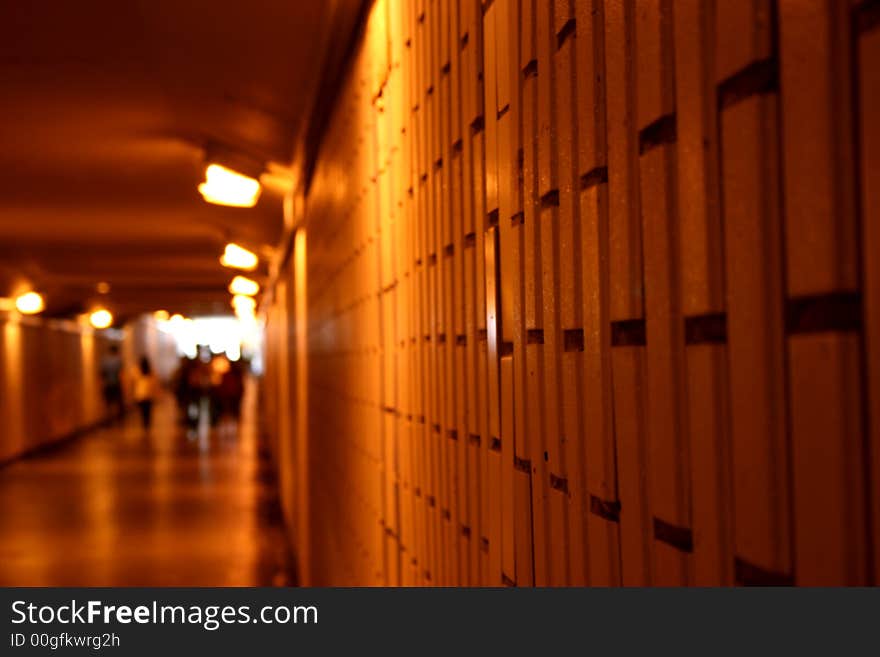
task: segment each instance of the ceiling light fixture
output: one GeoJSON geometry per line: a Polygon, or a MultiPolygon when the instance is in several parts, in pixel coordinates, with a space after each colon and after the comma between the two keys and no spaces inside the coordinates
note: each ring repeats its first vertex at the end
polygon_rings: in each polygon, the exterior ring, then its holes
{"type": "Polygon", "coordinates": [[[243,295],[235,295],[232,300],[232,305],[236,312],[237,313],[245,312],[249,314],[254,314],[256,309],[256,302],[252,297],[243,295]]]}
{"type": "Polygon", "coordinates": [[[234,299],[240,299],[239,303],[234,300],[232,304],[235,309],[235,316],[242,322],[252,321],[256,319],[257,303],[250,297],[238,296],[234,299]]]}
{"type": "Polygon", "coordinates": [[[15,307],[21,314],[30,315],[37,314],[43,311],[45,306],[43,297],[39,293],[31,291],[18,296],[15,301],[15,307]]]}
{"type": "Polygon", "coordinates": [[[260,288],[257,282],[242,276],[236,276],[231,282],[228,289],[234,295],[254,296],[258,293],[260,288]]]}
{"type": "Polygon", "coordinates": [[[221,257],[220,261],[222,266],[250,271],[255,269],[259,262],[256,254],[234,243],[228,243],[225,248],[224,253],[221,257]]]}
{"type": "Polygon", "coordinates": [[[91,312],[89,319],[91,325],[96,329],[105,329],[111,326],[114,318],[111,312],[103,308],[91,312]]]}
{"type": "Polygon", "coordinates": [[[215,204],[236,207],[254,207],[260,195],[261,187],[259,181],[218,164],[211,164],[206,168],[205,182],[201,183],[198,188],[205,201],[215,204]]]}

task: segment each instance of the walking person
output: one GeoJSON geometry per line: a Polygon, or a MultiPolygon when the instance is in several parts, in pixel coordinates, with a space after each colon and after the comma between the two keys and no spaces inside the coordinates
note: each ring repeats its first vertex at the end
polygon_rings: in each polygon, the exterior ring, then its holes
{"type": "Polygon", "coordinates": [[[194,430],[202,426],[207,427],[211,420],[211,406],[212,372],[210,361],[210,350],[200,348],[199,355],[190,374],[190,381],[197,407],[194,430]],[[206,424],[201,424],[204,418],[206,424]]]}
{"type": "Polygon", "coordinates": [[[229,362],[228,368],[222,375],[218,390],[221,409],[221,414],[230,416],[237,422],[240,417],[240,411],[244,388],[242,367],[239,362],[229,362]]]}
{"type": "Polygon", "coordinates": [[[197,360],[182,356],[175,378],[175,394],[178,405],[180,423],[185,425],[194,430],[198,423],[198,411],[199,395],[193,383],[193,373],[197,365],[197,360]]]}
{"type": "Polygon", "coordinates": [[[119,353],[119,348],[117,344],[111,344],[107,353],[102,359],[100,365],[100,371],[103,395],[108,413],[112,421],[117,421],[124,415],[124,406],[122,388],[122,360],[119,353]]]}
{"type": "Polygon", "coordinates": [[[152,415],[153,403],[158,390],[158,380],[153,372],[149,360],[143,356],[140,360],[138,369],[134,383],[134,398],[139,408],[143,427],[146,432],[150,429],[152,422],[152,415]]]}

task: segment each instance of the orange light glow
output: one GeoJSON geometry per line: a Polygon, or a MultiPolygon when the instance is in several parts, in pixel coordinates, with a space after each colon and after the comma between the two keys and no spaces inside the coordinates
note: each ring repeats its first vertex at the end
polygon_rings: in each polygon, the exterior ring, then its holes
{"type": "Polygon", "coordinates": [[[168,311],[164,310],[158,310],[153,313],[154,319],[160,322],[167,322],[170,318],[168,311]]]}
{"type": "Polygon", "coordinates": [[[33,292],[28,292],[17,297],[15,301],[16,309],[21,313],[27,315],[37,314],[43,311],[45,307],[43,298],[39,293],[33,292]]]}
{"type": "Polygon", "coordinates": [[[250,271],[256,268],[258,264],[258,258],[256,254],[234,243],[230,243],[226,245],[224,253],[220,261],[222,266],[250,271]]]}
{"type": "Polygon", "coordinates": [[[290,168],[279,164],[275,162],[269,162],[266,166],[266,170],[260,176],[260,182],[263,187],[282,195],[288,193],[294,188],[295,184],[294,171],[290,168]]]}
{"type": "Polygon", "coordinates": [[[252,316],[255,314],[256,306],[256,302],[252,297],[243,295],[235,295],[232,300],[232,305],[235,310],[236,315],[240,316],[245,315],[252,316]]]}
{"type": "Polygon", "coordinates": [[[207,167],[205,182],[201,183],[198,188],[205,201],[215,204],[237,207],[254,207],[260,195],[261,189],[259,181],[217,164],[212,164],[207,167]]]}
{"type": "Polygon", "coordinates": [[[111,312],[103,308],[93,311],[89,318],[90,324],[96,329],[105,329],[111,326],[114,318],[111,312]]]}
{"type": "Polygon", "coordinates": [[[258,293],[260,288],[257,282],[242,276],[236,276],[231,282],[229,286],[229,291],[234,295],[254,296],[258,293]]]}

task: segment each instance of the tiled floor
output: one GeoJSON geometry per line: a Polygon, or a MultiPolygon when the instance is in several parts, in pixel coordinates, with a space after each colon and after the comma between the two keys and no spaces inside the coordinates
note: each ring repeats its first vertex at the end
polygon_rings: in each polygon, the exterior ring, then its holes
{"type": "Polygon", "coordinates": [[[249,390],[240,429],[231,423],[211,431],[203,426],[199,436],[189,436],[176,422],[173,400],[165,399],[158,405],[153,429],[146,435],[133,414],[120,426],[99,431],[0,468],[0,585],[48,586],[251,586],[290,585],[292,581],[270,463],[261,455],[257,437],[253,390],[249,390]]]}

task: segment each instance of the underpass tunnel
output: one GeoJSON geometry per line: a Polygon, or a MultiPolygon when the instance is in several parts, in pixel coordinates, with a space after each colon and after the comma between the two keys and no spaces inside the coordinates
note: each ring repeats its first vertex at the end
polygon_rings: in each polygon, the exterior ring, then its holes
{"type": "Polygon", "coordinates": [[[83,5],[6,3],[0,13],[0,444],[0,585],[592,586],[877,585],[880,581],[880,4],[873,0],[710,0],[365,0],[187,3],[91,0],[83,5]],[[224,381],[231,381],[233,405],[218,400],[224,381]]]}
{"type": "Polygon", "coordinates": [[[265,307],[294,226],[293,197],[304,182],[321,117],[365,9],[359,0],[324,2],[115,2],[96,0],[81,5],[4,3],[0,11],[0,74],[4,99],[0,119],[0,371],[0,584],[49,585],[261,585],[297,583],[277,491],[277,462],[272,462],[258,411],[265,307]],[[141,413],[150,415],[148,431],[143,428],[141,413]]]}

